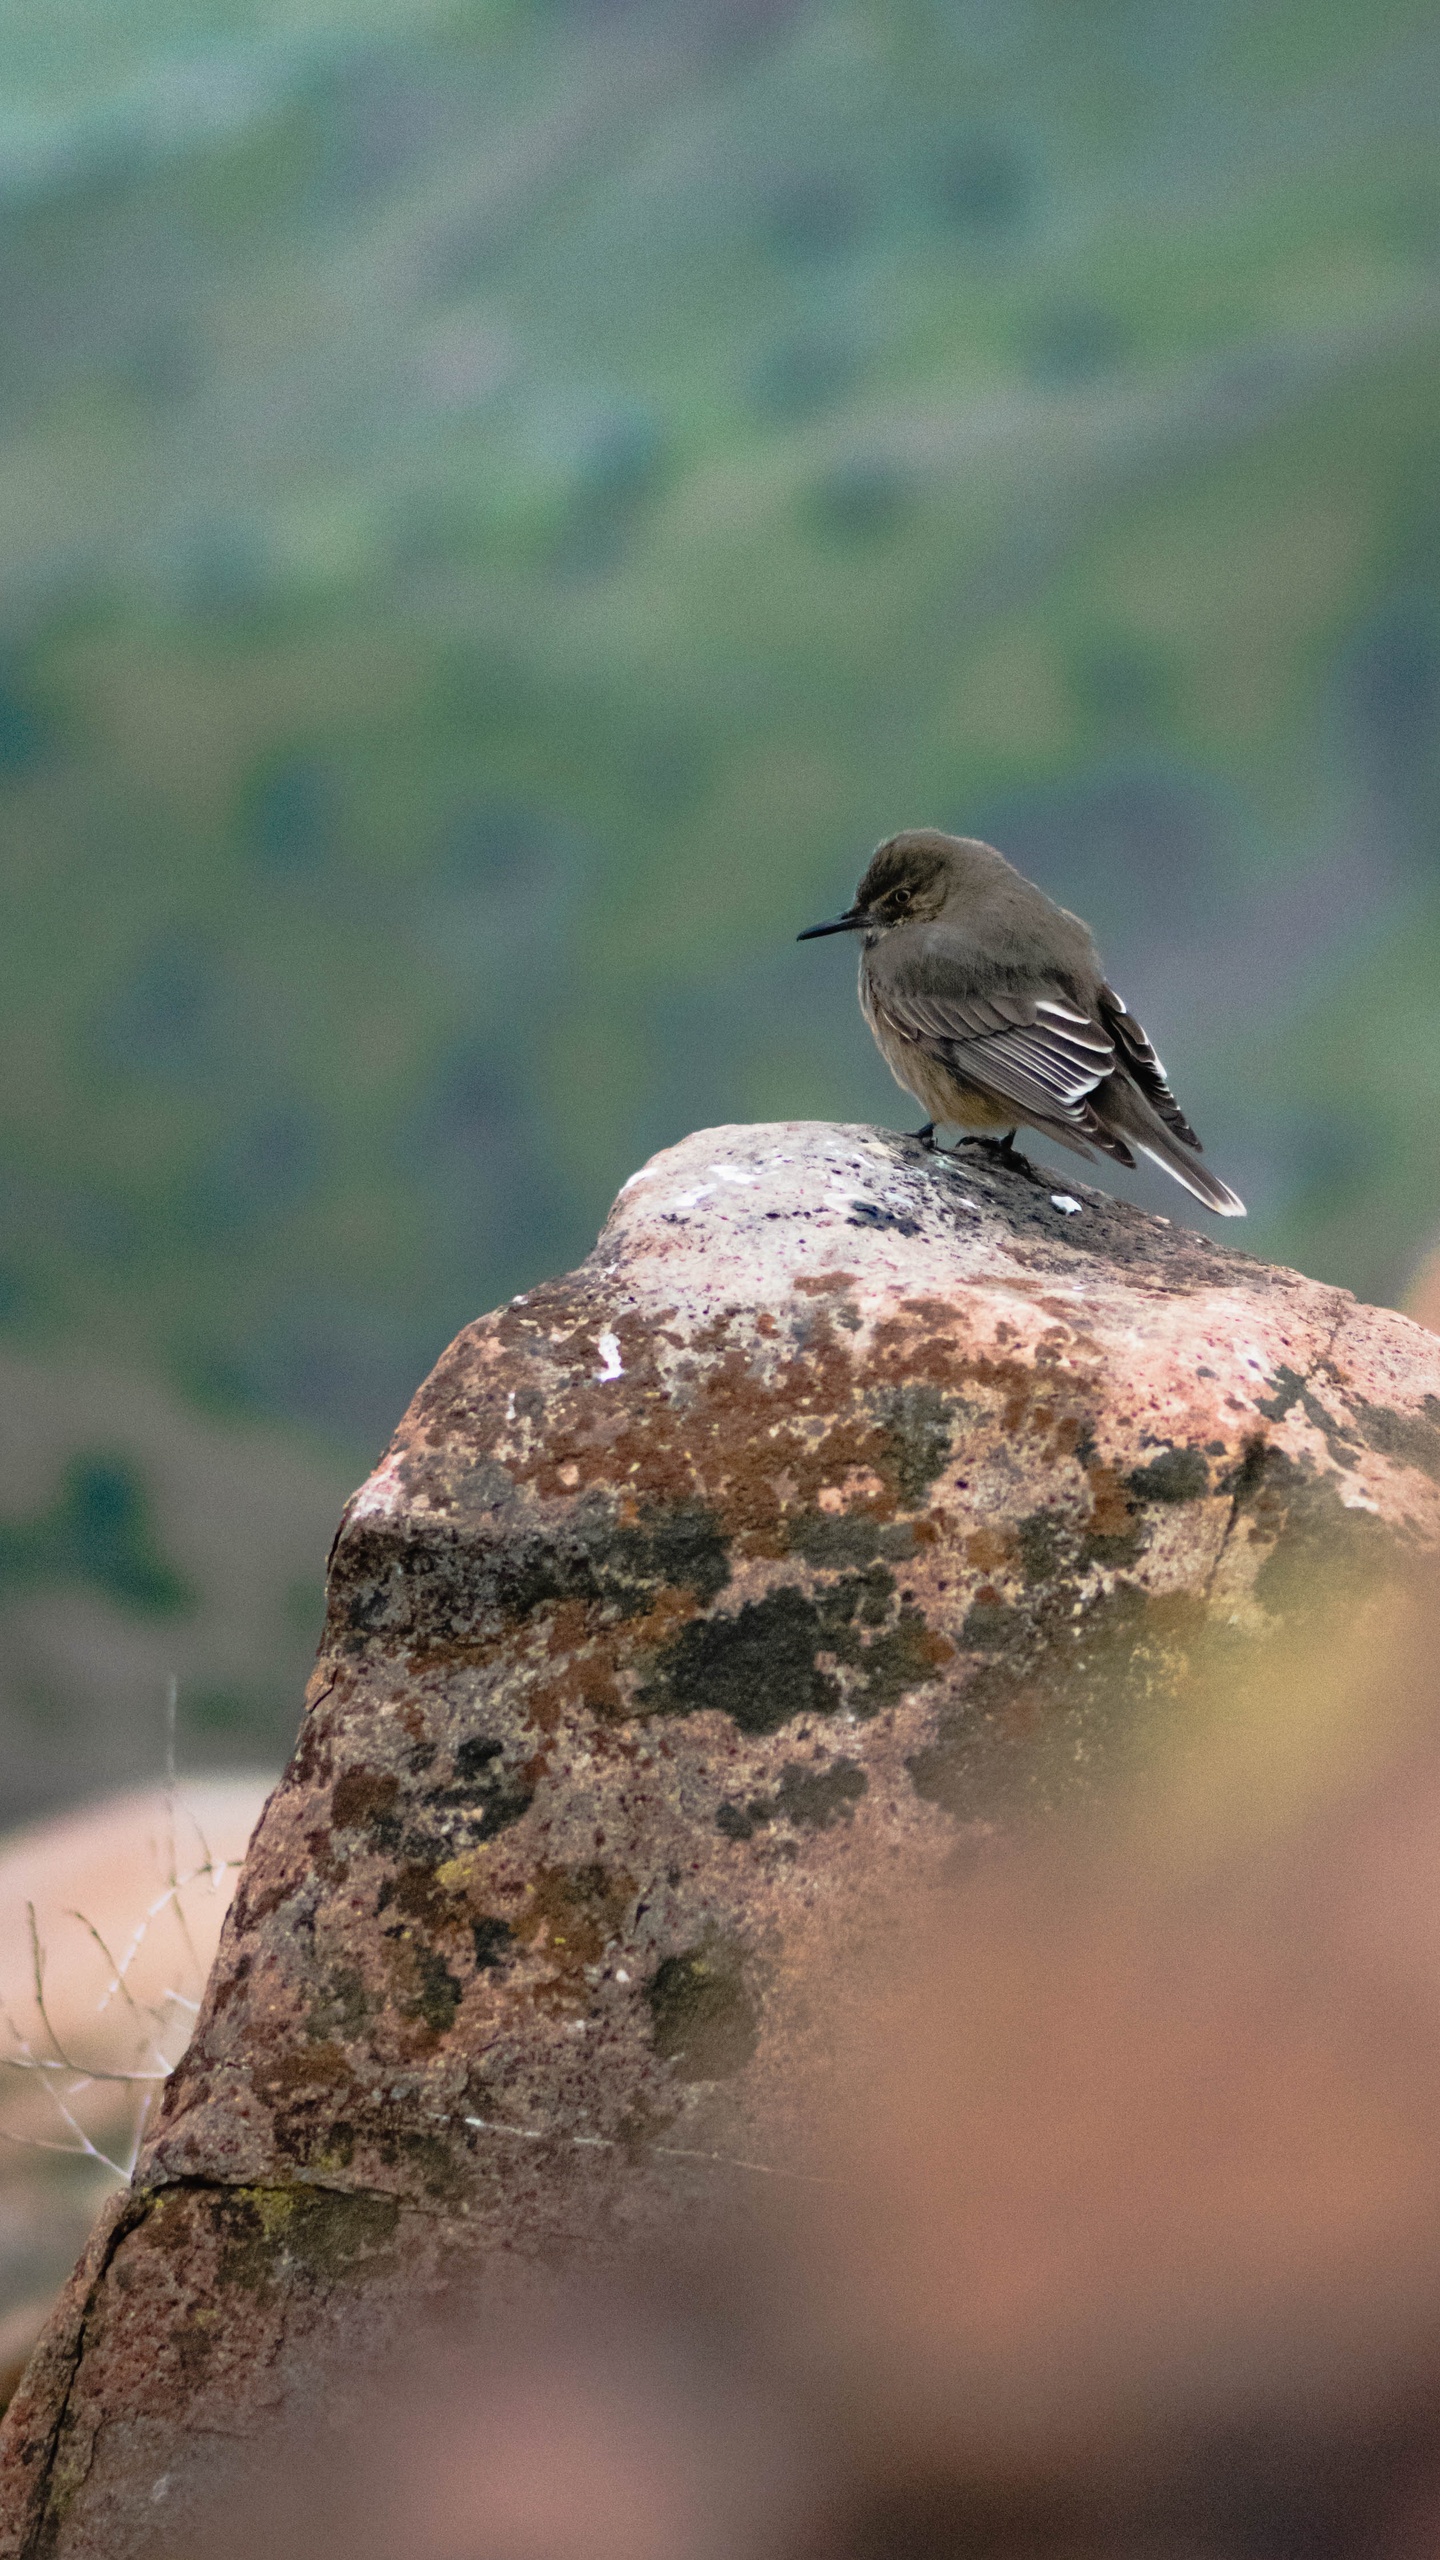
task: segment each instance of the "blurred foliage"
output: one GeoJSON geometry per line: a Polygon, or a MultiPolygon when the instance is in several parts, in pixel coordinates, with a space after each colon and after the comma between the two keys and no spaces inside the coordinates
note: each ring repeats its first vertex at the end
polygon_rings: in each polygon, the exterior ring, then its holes
{"type": "Polygon", "coordinates": [[[159,1550],[144,1490],[123,1456],[77,1459],[67,1470],[61,1495],[44,1515],[22,1523],[0,1520],[0,1594],[41,1584],[87,1582],[128,1609],[165,1616],[184,1609],[190,1596],[159,1550]]]}
{"type": "Polygon", "coordinates": [[[0,1321],[36,1344],[81,1336],[217,1400],[374,1447],[448,1334],[483,1307],[583,1252],[617,1184],[645,1153],[697,1123],[763,1116],[914,1117],[873,1059],[836,955],[791,940],[848,891],[879,834],[927,819],[989,834],[1095,924],[1223,1170],[1251,1198],[1253,1246],[1383,1295],[1436,1220],[1440,902],[1440,178],[1434,146],[1440,23],[1419,0],[981,0],[388,2],[60,1],[0,27],[0,596],[0,1321]]]}

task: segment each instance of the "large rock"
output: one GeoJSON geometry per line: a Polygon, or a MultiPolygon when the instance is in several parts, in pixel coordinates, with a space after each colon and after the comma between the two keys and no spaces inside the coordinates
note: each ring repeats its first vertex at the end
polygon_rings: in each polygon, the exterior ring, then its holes
{"type": "Polygon", "coordinates": [[[256,1833],[193,2040],[128,2194],[99,2227],[7,2421],[4,2551],[126,2560],[214,2486],[217,2447],[302,2401],[330,2351],[369,2343],[457,2271],[473,2289],[624,2242],[799,2156],[792,2097],[825,2029],[792,1953],[870,1884],[940,1875],[1002,1828],[1093,1789],[1162,1731],[1199,1667],[1440,1539],[1440,1342],[1412,1323],[1070,1184],[1054,1192],[873,1130],[801,1124],[702,1132],[628,1183],[589,1262],[466,1329],[420,1391],[382,1465],[346,1508],[332,1555],[327,1628],[296,1754],[256,1833]]]}

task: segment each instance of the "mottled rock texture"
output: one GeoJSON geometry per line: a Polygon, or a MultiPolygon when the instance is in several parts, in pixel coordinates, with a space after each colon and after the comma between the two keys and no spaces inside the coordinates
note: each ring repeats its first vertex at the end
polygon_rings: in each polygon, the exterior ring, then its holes
{"type": "Polygon", "coordinates": [[[793,2099],[826,2036],[812,1953],[832,1907],[955,1867],[1000,1829],[1092,1790],[1183,1711],[1197,1674],[1380,1567],[1440,1543],[1440,1342],[1414,1324],[1056,1178],[1056,1191],[865,1128],[802,1124],[702,1132],[628,1183],[589,1262],[466,1329],[419,1392],[384,1462],[345,1510],[331,1561],[328,1622],[297,1751],[254,1839],[198,2025],[129,2194],[98,2230],[7,2421],[3,2552],[125,2558],[177,2544],[227,2445],[304,2398],[329,2350],[378,2341],[427,2290],[461,2273],[475,2287],[622,2243],[802,2155],[793,2099]]]}

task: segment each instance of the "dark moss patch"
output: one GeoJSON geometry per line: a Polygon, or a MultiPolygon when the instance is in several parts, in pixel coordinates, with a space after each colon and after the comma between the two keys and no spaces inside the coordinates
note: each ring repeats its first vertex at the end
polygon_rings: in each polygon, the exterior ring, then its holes
{"type": "Polygon", "coordinates": [[[403,2158],[419,2180],[423,2192],[434,2201],[454,2204],[466,2193],[470,2182],[465,2168],[443,2141],[433,2134],[408,2132],[393,2144],[382,2144],[382,2156],[403,2158]]]}
{"type": "MultiPolygon", "coordinates": [[[[1353,1466],[1361,1442],[1357,1431],[1331,1413],[1301,1375],[1284,1365],[1275,1372],[1276,1395],[1257,1402],[1257,1410],[1271,1420],[1280,1421],[1297,1403],[1311,1426],[1320,1433],[1330,1457],[1339,1467],[1353,1466]]],[[[1440,1433],[1435,1440],[1435,1453],[1440,1456],[1440,1433]]],[[[1389,1421],[1400,1423],[1401,1417],[1388,1415],[1389,1421]]]]}
{"type": "Polygon", "coordinates": [[[507,1775],[502,1758],[502,1744],[490,1736],[468,1736],[455,1751],[452,1782],[429,1792],[420,1810],[431,1827],[444,1834],[445,1855],[484,1842],[523,1817],[533,1800],[533,1791],[507,1775]]]}
{"type": "Polygon", "coordinates": [[[424,1793],[406,1792],[394,1773],[361,1766],[343,1773],[332,1790],[332,1818],[338,1830],[363,1833],[367,1847],[387,1857],[394,1871],[382,1887],[380,1910],[395,1902],[411,1916],[438,1926],[443,1898],[423,1873],[490,1839],[526,1814],[534,1793],[505,1768],[501,1744],[490,1737],[471,1736],[462,1741],[454,1756],[451,1780],[424,1793]]]}
{"type": "Polygon", "coordinates": [[[384,1932],[394,1950],[395,2008],[400,2016],[424,2025],[437,2035],[444,2035],[452,2028],[462,1995],[462,1986],[440,1953],[401,1924],[384,1932]]]}
{"type": "Polygon", "coordinates": [[[461,1649],[498,1630],[523,1624],[542,1609],[571,1600],[612,1608],[623,1618],[649,1611],[662,1590],[679,1588],[707,1606],[730,1581],[729,1545],[712,1513],[699,1503],[654,1509],[636,1522],[619,1524],[609,1497],[586,1496],[551,1528],[535,1523],[527,1536],[516,1520],[508,1537],[479,1544],[446,1521],[408,1523],[403,1573],[397,1573],[394,1534],[369,1521],[347,1526],[337,1546],[331,1581],[331,1641],[340,1649],[354,1650],[372,1638],[403,1643],[417,1655],[461,1649]]]}
{"type": "Polygon", "coordinates": [[[1267,1612],[1282,1616],[1352,1599],[1398,1568],[1401,1560],[1393,1531],[1373,1513],[1345,1505],[1333,1479],[1271,1446],[1265,1449],[1250,1473],[1243,1496],[1238,1499],[1234,1535],[1251,1534],[1275,1542],[1255,1575],[1255,1597],[1267,1612]]]}
{"type": "Polygon", "coordinates": [[[877,1628],[885,1624],[896,1588],[894,1576],[884,1566],[877,1564],[862,1572],[844,1577],[823,1594],[822,1605],[827,1621],[837,1634],[857,1619],[863,1625],[877,1628]]]}
{"type": "Polygon", "coordinates": [[[436,1950],[418,1945],[414,1951],[420,1981],[412,2001],[399,2003],[402,2013],[416,2016],[438,2034],[447,2033],[453,2024],[462,1994],[462,1986],[436,1950]]]}
{"type": "Polygon", "coordinates": [[[1007,1819],[1049,1811],[1084,1797],[1134,1760],[1148,1733],[1149,1712],[1189,1677],[1191,1657],[1206,1632],[1204,1603],[1188,1595],[1151,1596],[1124,1584],[1076,1617],[1053,1612],[1027,1621],[1022,1610],[1007,1611],[1000,1639],[959,1696],[941,1710],[935,1741],[907,1763],[918,1794],[964,1820],[1007,1819]]]}
{"type": "Polygon", "coordinates": [[[1287,1365],[1281,1364],[1273,1374],[1274,1394],[1268,1398],[1256,1398],[1256,1409],[1269,1420],[1279,1422],[1304,1395],[1306,1382],[1304,1376],[1287,1365]]]}
{"type": "MultiPolygon", "coordinates": [[[[1053,1591],[1062,1581],[1071,1580],[1092,1564],[1118,1569],[1137,1561],[1144,1543],[1144,1531],[1126,1495],[1122,1500],[1106,1499],[1101,1515],[1115,1521],[1128,1520],[1131,1525],[1084,1529],[1055,1510],[1037,1511],[1017,1524],[1016,1536],[1026,1592],[1053,1591]]],[[[1004,1623],[979,1617],[964,1641],[982,1650],[1004,1640],[1004,1623]]]]}
{"type": "Polygon", "coordinates": [[[377,2258],[387,2251],[399,2224],[400,2208],[397,2198],[369,2193],[344,2195],[311,2188],[297,2193],[282,2245],[286,2259],[316,2280],[352,2280],[371,2271],[377,2258]]]}
{"type": "Polygon", "coordinates": [[[506,1963],[513,1948],[513,1934],[509,1924],[499,1917],[484,1914],[472,1921],[472,1938],[476,1965],[478,1970],[498,1970],[506,1963]]]}
{"type": "Polygon", "coordinates": [[[1302,1401],[1306,1417],[1321,1434],[1330,1458],[1339,1467],[1353,1467],[1361,1446],[1360,1436],[1346,1425],[1338,1422],[1319,1401],[1318,1397],[1307,1391],[1302,1401]]]}
{"type": "Polygon", "coordinates": [[[1027,1585],[1052,1584],[1068,1564],[1074,1552],[1075,1539],[1067,1524],[1052,1511],[1036,1511],[1019,1522],[1016,1533],[1023,1575],[1027,1585]]]}
{"type": "Polygon", "coordinates": [[[496,1738],[485,1736],[470,1736],[462,1740],[454,1754],[454,1775],[457,1785],[467,1787],[483,1786],[492,1772],[502,1750],[502,1744],[496,1738]]]}
{"type": "Polygon", "coordinates": [[[691,1591],[701,1605],[709,1605],[727,1585],[731,1576],[730,1546],[714,1514],[701,1504],[650,1513],[637,1525],[616,1529],[595,1560],[614,1574],[623,1585],[641,1594],[644,1607],[659,1589],[670,1588],[691,1591]]]}
{"type": "Polygon", "coordinates": [[[1097,1564],[1113,1570],[1120,1570],[1138,1560],[1144,1544],[1143,1532],[1138,1523],[1134,1528],[1124,1531],[1087,1531],[1079,1543],[1079,1559],[1084,1564],[1097,1564]]]}
{"type": "Polygon", "coordinates": [[[843,1703],[859,1714],[872,1715],[917,1685],[933,1680],[951,1648],[932,1634],[921,1612],[903,1603],[894,1618],[895,1581],[888,1569],[878,1563],[811,1594],[786,1584],[732,1616],[690,1621],[657,1658],[653,1675],[636,1702],[646,1712],[684,1714],[715,1710],[729,1714],[741,1732],[771,1734],[801,1715],[832,1715],[843,1703]],[[844,1668],[845,1678],[817,1662],[823,1652],[844,1668]]]}
{"type": "Polygon", "coordinates": [[[1125,1479],[1127,1489],[1134,1499],[1143,1503],[1181,1503],[1204,1497],[1210,1490],[1209,1470],[1204,1452],[1199,1447],[1171,1445],[1146,1464],[1131,1471],[1125,1479]]]}
{"type": "Polygon", "coordinates": [[[1314,1386],[1295,1370],[1276,1370],[1276,1392],[1257,1405],[1268,1421],[1282,1421],[1293,1405],[1298,1405],[1339,1467],[1352,1467],[1359,1448],[1373,1449],[1403,1467],[1415,1467],[1440,1486],[1440,1395],[1427,1395],[1419,1413],[1398,1413],[1389,1405],[1374,1405],[1357,1400],[1347,1421],[1330,1412],[1314,1386]]]}
{"type": "Polygon", "coordinates": [[[905,1509],[917,1509],[948,1461],[954,1436],[955,1409],[931,1384],[920,1382],[878,1392],[870,1401],[886,1432],[899,1500],[905,1509]]]}
{"type": "MultiPolygon", "coordinates": [[[[454,1478],[452,1500],[455,1511],[463,1515],[512,1511],[518,1497],[518,1490],[512,1476],[498,1461],[487,1456],[476,1461],[454,1478]]],[[[519,1390],[517,1394],[517,1409],[526,1404],[541,1406],[542,1402],[532,1391],[519,1390]]]]}
{"type": "Polygon", "coordinates": [[[384,1879],[376,1904],[377,1917],[392,1908],[432,1929],[456,1926],[465,1910],[463,1897],[449,1893],[439,1884],[435,1867],[428,1863],[411,1862],[401,1866],[384,1879]]]}
{"type": "Polygon", "coordinates": [[[728,1801],[719,1807],[715,1818],[716,1828],[724,1837],[739,1841],[747,1840],[752,1837],[756,1826],[754,1819],[744,1808],[728,1801]]]}
{"type": "Polygon", "coordinates": [[[401,1828],[395,1809],[400,1790],[396,1775],[362,1766],[347,1770],[334,1784],[331,1800],[331,1818],[336,1829],[366,1831],[375,1845],[387,1848],[397,1846],[401,1828]]]}
{"type": "Polygon", "coordinates": [[[664,1959],[646,1987],[656,2054],[674,2065],[677,2078],[686,2081],[715,2080],[731,2077],[749,2063],[758,2045],[758,2017],[743,1980],[738,1951],[719,1942],[664,1959]]]}
{"type": "Polygon", "coordinates": [[[302,2187],[236,2188],[214,2198],[210,2207],[219,2242],[218,2282],[258,2293],[300,2275],[318,2284],[359,2281],[389,2263],[401,2212],[397,2198],[369,2193],[345,2194],[323,2188],[302,2187]]]}
{"type": "Polygon", "coordinates": [[[941,1664],[952,1652],[948,1642],[936,1639],[922,1613],[916,1608],[902,1605],[896,1623],[859,1649],[857,1659],[859,1678],[851,1687],[848,1702],[854,1712],[867,1717],[895,1703],[911,1690],[938,1679],[941,1664]]]}
{"type": "Polygon", "coordinates": [[[1440,1482],[1440,1398],[1427,1393],[1420,1414],[1405,1417],[1389,1408],[1361,1403],[1356,1408],[1356,1422],[1367,1444],[1380,1454],[1426,1473],[1433,1481],[1440,1482]]]}
{"type": "Polygon", "coordinates": [[[779,1812],[794,1824],[828,1831],[837,1819],[852,1820],[855,1805],[867,1791],[869,1781],[863,1768],[856,1761],[842,1757],[821,1768],[807,1768],[794,1762],[784,1765],[776,1798],[779,1812]]]}
{"type": "MultiPolygon", "coordinates": [[[[1148,1595],[1125,1582],[1073,1615],[1075,1583],[1067,1574],[1063,1525],[1042,1515],[1028,1524],[1033,1562],[1046,1567],[1019,1602],[977,1601],[961,1627],[961,1647],[985,1657],[961,1694],[942,1709],[935,1741],[908,1764],[918,1792],[963,1819],[1006,1819],[1027,1811],[1049,1811],[1092,1790],[1148,1750],[1156,1709],[1199,1675],[1213,1676],[1247,1648],[1211,1620],[1198,1594],[1148,1595]]],[[[1312,1617],[1328,1606],[1346,1607],[1400,1562],[1395,1533],[1370,1512],[1346,1507],[1333,1478],[1256,1437],[1222,1483],[1236,1504],[1231,1538],[1256,1538],[1267,1550],[1256,1577],[1255,1595],[1268,1614],[1312,1617]]],[[[1166,1452],[1198,1463],[1162,1475],[1160,1500],[1187,1499],[1206,1465],[1204,1452],[1166,1452]]],[[[1096,1544],[1088,1536],[1077,1543],[1081,1558],[1096,1544]]]]}
{"type": "Polygon", "coordinates": [[[962,1650],[992,1653],[1009,1653],[1029,1647],[1033,1639],[1033,1622],[1028,1612],[1018,1605],[999,1601],[976,1601],[971,1605],[962,1624],[959,1641],[962,1650]]]}
{"type": "Polygon", "coordinates": [[[834,1675],[817,1667],[815,1656],[826,1642],[820,1610],[797,1586],[784,1586],[757,1602],[747,1602],[736,1616],[696,1620],[685,1625],[657,1663],[655,1676],[639,1694],[639,1706],[661,1713],[690,1714],[714,1709],[729,1715],[742,1733],[771,1734],[801,1714],[830,1715],[841,1705],[841,1692],[834,1675]]]}
{"type": "Polygon", "coordinates": [[[1246,1507],[1261,1482],[1271,1447],[1263,1435],[1256,1434],[1245,1442],[1238,1462],[1220,1479],[1219,1490],[1231,1496],[1238,1510],[1246,1507]]]}
{"type": "Polygon", "coordinates": [[[359,1970],[353,1966],[337,1963],[326,1970],[307,2007],[306,2036],[315,2041],[344,2040],[352,2043],[363,2034],[372,2013],[372,2003],[359,1970]]]}
{"type": "Polygon", "coordinates": [[[754,1797],[744,1807],[732,1801],[721,1804],[716,1816],[716,1827],[723,1836],[736,1840],[746,1840],[752,1837],[756,1829],[774,1823],[778,1809],[775,1799],[754,1797]]]}
{"type": "Polygon", "coordinates": [[[814,1510],[801,1515],[787,1524],[790,1550],[816,1569],[835,1570],[865,1566],[881,1558],[891,1562],[906,1562],[916,1554],[913,1526],[907,1522],[881,1523],[862,1513],[830,1514],[814,1510]]]}

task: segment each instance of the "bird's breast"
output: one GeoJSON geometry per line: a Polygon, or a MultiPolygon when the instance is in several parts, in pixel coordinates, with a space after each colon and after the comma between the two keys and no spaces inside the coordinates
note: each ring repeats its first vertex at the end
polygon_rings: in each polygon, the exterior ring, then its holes
{"type": "Polygon", "coordinates": [[[877,1003],[863,959],[858,977],[861,1010],[894,1080],[920,1102],[928,1118],[940,1124],[974,1130],[1003,1130],[1015,1125],[1016,1111],[993,1095],[966,1082],[935,1052],[901,1033],[877,1003]]]}

